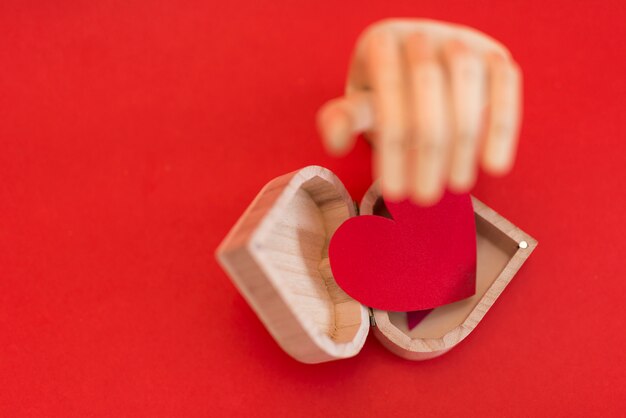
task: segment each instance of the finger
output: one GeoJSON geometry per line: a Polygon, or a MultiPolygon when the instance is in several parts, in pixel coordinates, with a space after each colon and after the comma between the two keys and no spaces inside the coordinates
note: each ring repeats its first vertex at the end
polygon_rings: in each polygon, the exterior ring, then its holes
{"type": "Polygon", "coordinates": [[[408,36],[405,44],[410,82],[411,111],[409,164],[411,197],[417,202],[423,204],[432,204],[439,200],[443,192],[448,151],[448,135],[446,131],[447,108],[445,79],[443,69],[437,58],[432,40],[421,34],[408,36]]]}
{"type": "Polygon", "coordinates": [[[458,192],[466,192],[474,185],[477,175],[477,160],[482,120],[485,86],[485,69],[481,59],[463,44],[457,41],[446,44],[445,53],[449,74],[451,92],[452,112],[454,118],[453,127],[454,131],[449,176],[449,184],[451,189],[458,192]]]}
{"type": "Polygon", "coordinates": [[[402,199],[406,193],[406,171],[407,167],[406,148],[406,133],[405,100],[403,88],[404,80],[401,55],[398,43],[391,33],[382,31],[372,35],[368,42],[367,63],[372,85],[375,114],[376,147],[375,174],[380,177],[383,194],[390,199],[402,199]]]}
{"type": "Polygon", "coordinates": [[[520,112],[521,106],[521,73],[517,65],[509,61],[501,55],[494,54],[489,57],[489,74],[490,78],[489,95],[489,104],[490,110],[486,141],[482,156],[482,164],[484,169],[491,174],[500,175],[507,173],[512,167],[515,155],[518,137],[519,126],[521,118],[520,112]]]}
{"type": "Polygon", "coordinates": [[[350,151],[354,145],[358,134],[372,128],[373,122],[372,100],[370,92],[356,92],[344,97],[334,99],[327,102],[321,107],[317,114],[317,124],[325,146],[329,153],[336,156],[340,156],[350,151]]]}

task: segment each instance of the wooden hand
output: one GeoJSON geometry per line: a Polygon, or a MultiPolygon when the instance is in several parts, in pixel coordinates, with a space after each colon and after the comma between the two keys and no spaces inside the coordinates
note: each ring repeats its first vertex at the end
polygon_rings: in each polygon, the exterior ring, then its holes
{"type": "Polygon", "coordinates": [[[454,192],[467,192],[474,186],[479,165],[489,174],[500,175],[508,173],[513,165],[521,116],[521,72],[507,49],[495,40],[471,28],[428,20],[384,20],[367,28],[357,41],[349,73],[345,95],[325,103],[318,112],[318,125],[328,151],[335,155],[343,155],[351,150],[359,133],[364,133],[374,144],[374,174],[381,179],[382,191],[387,198],[397,200],[409,197],[420,204],[434,204],[440,199],[446,186],[454,192]]]}

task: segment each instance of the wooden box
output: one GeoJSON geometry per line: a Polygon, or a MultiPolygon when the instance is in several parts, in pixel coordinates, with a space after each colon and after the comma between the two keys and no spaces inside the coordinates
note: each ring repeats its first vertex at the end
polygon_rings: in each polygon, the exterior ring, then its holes
{"type": "MultiPolygon", "coordinates": [[[[477,234],[477,280],[476,293],[473,297],[435,309],[412,330],[408,330],[405,313],[371,310],[349,297],[333,280],[328,259],[328,244],[333,233],[344,220],[358,214],[353,201],[340,180],[329,170],[315,165],[274,179],[263,188],[215,252],[218,260],[279,345],[293,358],[306,363],[317,363],[354,356],[360,351],[371,328],[384,346],[394,353],[406,359],[423,360],[441,355],[463,340],[477,325],[536,246],[536,241],[478,200],[473,197],[477,234]]],[[[360,204],[360,213],[385,215],[384,203],[375,184],[368,191],[360,204]]]]}

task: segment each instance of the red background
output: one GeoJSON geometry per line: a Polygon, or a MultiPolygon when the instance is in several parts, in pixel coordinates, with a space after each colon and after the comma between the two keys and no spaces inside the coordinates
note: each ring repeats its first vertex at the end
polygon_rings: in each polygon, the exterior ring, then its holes
{"type": "Polygon", "coordinates": [[[228,415],[397,416],[604,416],[625,414],[625,203],[626,123],[624,119],[626,11],[623,1],[383,1],[249,2],[65,2],[3,1],[0,7],[0,416],[224,416],[228,415]],[[337,161],[325,155],[313,125],[313,114],[324,100],[341,93],[350,51],[360,29],[387,16],[421,16],[471,24],[508,44],[525,72],[525,119],[516,171],[504,179],[481,178],[474,194],[539,240],[539,247],[474,333],[450,353],[430,362],[412,363],[393,356],[372,338],[356,358],[312,367],[295,362],[279,349],[213,259],[214,249],[260,188],[271,178],[309,164],[321,164],[336,172],[358,200],[369,184],[369,151],[363,143],[348,157],[337,161]]]}

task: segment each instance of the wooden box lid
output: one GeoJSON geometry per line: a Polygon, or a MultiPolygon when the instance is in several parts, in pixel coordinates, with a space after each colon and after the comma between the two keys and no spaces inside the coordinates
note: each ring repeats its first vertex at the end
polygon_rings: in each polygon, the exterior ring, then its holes
{"type": "MultiPolygon", "coordinates": [[[[408,331],[405,313],[370,310],[348,296],[333,280],[328,259],[328,244],[337,227],[349,217],[357,215],[352,199],[339,179],[326,168],[310,166],[274,179],[263,188],[217,249],[216,256],[239,290],[280,346],[295,359],[307,363],[316,363],[354,356],[362,349],[371,324],[375,324],[375,336],[391,351],[405,358],[416,360],[431,358],[446,352],[471,332],[536,246],[536,241],[477,200],[473,199],[477,229],[477,292],[473,297],[434,309],[416,328],[408,331]]],[[[361,213],[385,215],[384,204],[374,184],[362,199],[361,213]]]]}

